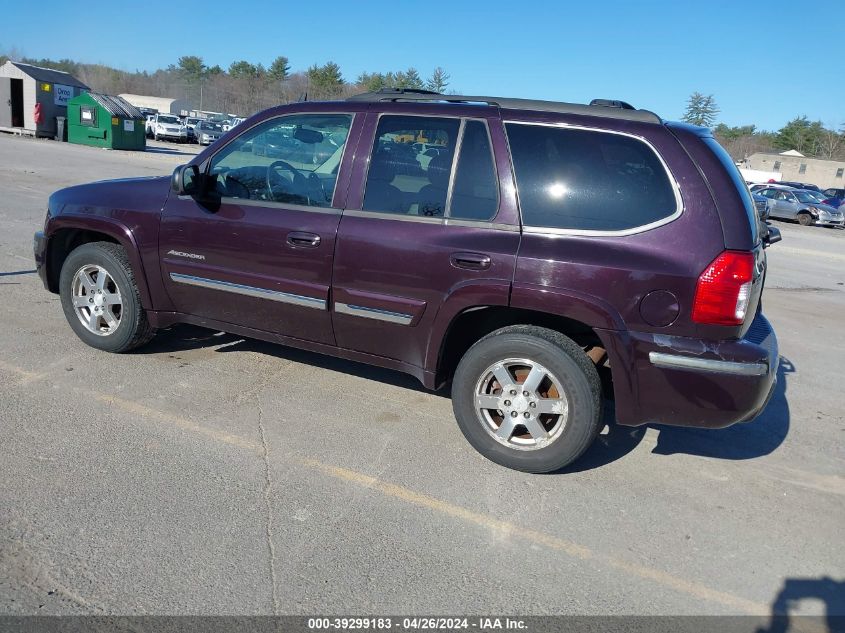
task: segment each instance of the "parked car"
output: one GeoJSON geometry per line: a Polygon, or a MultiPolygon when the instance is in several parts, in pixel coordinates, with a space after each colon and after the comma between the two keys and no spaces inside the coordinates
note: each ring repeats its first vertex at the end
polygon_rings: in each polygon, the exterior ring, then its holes
{"type": "Polygon", "coordinates": [[[845,201],[845,188],[831,188],[824,190],[823,194],[826,196],[826,202],[831,206],[840,207],[845,201]]]}
{"type": "Polygon", "coordinates": [[[763,189],[770,187],[774,185],[778,185],[778,183],[754,183],[749,185],[749,189],[752,194],[758,192],[763,189]]]}
{"type": "Polygon", "coordinates": [[[830,204],[830,200],[824,193],[820,191],[810,190],[802,190],[811,195],[815,199],[824,204],[836,208],[839,206],[836,204],[830,204]]]}
{"type": "Polygon", "coordinates": [[[777,184],[791,187],[797,189],[807,190],[811,190],[820,192],[821,190],[818,186],[813,184],[790,181],[782,181],[777,184]]]}
{"type": "MultiPolygon", "coordinates": [[[[664,121],[653,113],[606,101],[588,105],[495,98],[466,97],[394,90],[371,93],[337,102],[303,102],[269,109],[164,178],[106,181],[62,189],[50,197],[45,225],[34,241],[36,268],[47,289],[58,294],[70,327],[90,347],[124,353],[149,341],[157,330],[182,321],[407,372],[432,389],[450,383],[454,415],[467,441],[493,462],[528,472],[554,471],[578,459],[601,430],[603,398],[615,397],[615,416],[620,425],[662,424],[718,428],[753,419],[765,406],[776,382],[779,356],[776,336],[760,308],[767,263],[764,248],[779,238],[776,228],[763,238],[752,199],[734,163],[708,129],[664,121]],[[395,140],[421,131],[447,148],[424,172],[396,173],[405,157],[395,140]],[[297,141],[271,158],[252,152],[257,136],[288,130],[297,141]],[[318,161],[305,160],[302,145],[310,146],[318,161]],[[329,156],[322,151],[330,137],[336,145],[329,156]]],[[[419,423],[413,410],[406,411],[406,423],[419,423]]],[[[367,420],[349,420],[366,432],[367,420]]]]}
{"type": "Polygon", "coordinates": [[[242,123],[245,119],[237,117],[232,117],[234,118],[223,120],[221,125],[223,132],[227,132],[231,129],[242,123]]]}
{"type": "Polygon", "coordinates": [[[187,117],[183,120],[187,130],[189,142],[196,142],[196,126],[202,119],[195,117],[187,117]]]}
{"type": "Polygon", "coordinates": [[[236,117],[230,120],[229,127],[226,131],[241,124],[245,119],[240,117],[236,117]]]}
{"type": "Polygon", "coordinates": [[[797,221],[804,226],[814,225],[823,226],[843,226],[844,217],[842,212],[836,208],[822,202],[823,196],[816,191],[796,189],[784,186],[771,186],[759,191],[759,195],[770,199],[773,203],[770,209],[770,217],[797,221]]]}
{"type": "Polygon", "coordinates": [[[272,129],[251,139],[250,138],[251,150],[254,154],[259,156],[278,157],[286,156],[288,153],[293,152],[299,147],[300,142],[293,138],[293,130],[289,131],[276,129],[272,129]]]}
{"type": "Polygon", "coordinates": [[[188,135],[186,127],[179,117],[175,115],[163,114],[160,113],[154,116],[150,124],[152,131],[153,137],[156,141],[161,140],[170,140],[185,143],[188,139],[188,135]]]}
{"type": "Polygon", "coordinates": [[[137,108],[147,120],[151,117],[158,113],[158,110],[150,108],[142,107],[137,108]]]}
{"type": "Polygon", "coordinates": [[[757,193],[753,193],[752,196],[759,219],[765,222],[770,217],[771,211],[771,206],[775,203],[772,199],[761,195],[757,193]]]}
{"type": "Polygon", "coordinates": [[[145,117],[145,132],[147,138],[153,138],[154,134],[154,125],[156,114],[147,114],[145,117]]]}
{"type": "Polygon", "coordinates": [[[201,145],[209,145],[219,139],[223,134],[220,124],[212,121],[206,121],[200,120],[195,127],[196,142],[201,145]]]}
{"type": "Polygon", "coordinates": [[[444,153],[448,153],[448,149],[434,146],[430,146],[423,151],[419,151],[416,155],[416,159],[423,170],[427,170],[432,160],[444,153]]]}

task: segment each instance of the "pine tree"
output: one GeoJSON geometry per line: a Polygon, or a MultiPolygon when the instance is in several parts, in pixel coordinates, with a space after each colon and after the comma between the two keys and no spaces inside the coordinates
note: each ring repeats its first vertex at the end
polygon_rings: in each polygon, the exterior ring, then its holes
{"type": "Polygon", "coordinates": [[[694,92],[689,98],[687,104],[686,111],[682,118],[684,122],[705,127],[711,127],[715,124],[717,116],[720,111],[714,99],[713,95],[704,95],[699,92],[694,92]]]}

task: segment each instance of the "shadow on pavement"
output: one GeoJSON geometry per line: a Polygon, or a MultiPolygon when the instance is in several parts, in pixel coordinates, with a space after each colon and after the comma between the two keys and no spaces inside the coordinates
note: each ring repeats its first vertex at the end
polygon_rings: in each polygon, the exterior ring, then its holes
{"type": "Polygon", "coordinates": [[[210,329],[180,324],[158,331],[155,337],[147,344],[133,351],[138,354],[154,354],[183,352],[191,350],[238,343],[242,341],[243,337],[210,329]]]}
{"type": "Polygon", "coordinates": [[[160,331],[152,341],[135,352],[140,354],[171,353],[222,345],[217,351],[222,352],[254,352],[294,362],[312,366],[408,389],[448,398],[448,391],[430,392],[414,377],[400,372],[312,352],[263,341],[215,331],[195,326],[180,324],[160,331]]]}
{"type": "MultiPolygon", "coordinates": [[[[659,433],[653,454],[668,455],[680,453],[718,459],[735,460],[751,459],[769,454],[778,448],[787,436],[790,425],[790,411],[786,395],[788,375],[796,370],[788,359],[781,357],[775,390],[767,407],[761,415],[751,422],[738,424],[724,429],[698,429],[657,425],[630,427],[615,424],[615,414],[613,400],[605,400],[603,413],[606,432],[598,436],[595,442],[577,462],[556,473],[565,474],[587,471],[607,465],[632,452],[641,442],[648,427],[657,429],[659,433]]],[[[416,378],[400,372],[311,352],[189,325],[177,325],[162,331],[147,345],[136,351],[141,354],[172,353],[217,346],[217,352],[254,352],[293,362],[305,364],[419,392],[430,393],[416,378]]],[[[433,393],[439,397],[449,398],[449,388],[433,393]]]]}
{"type": "Polygon", "coordinates": [[[845,579],[839,581],[829,577],[819,578],[787,578],[771,606],[771,621],[767,627],[758,629],[756,633],[787,633],[791,631],[811,630],[826,633],[845,633],[845,579]],[[795,607],[803,600],[821,601],[825,608],[825,616],[805,616],[793,614],[795,607]],[[802,626],[805,621],[808,626],[802,626]]]}
{"type": "Polygon", "coordinates": [[[578,461],[555,474],[566,474],[590,470],[607,465],[623,457],[634,450],[642,440],[648,427],[659,431],[657,444],[651,453],[658,455],[686,454],[717,459],[734,460],[750,459],[770,454],[782,444],[788,433],[790,425],[790,412],[786,395],[788,375],[796,370],[788,359],[781,356],[775,390],[765,410],[751,422],[737,424],[723,429],[701,429],[660,425],[649,425],[638,427],[627,427],[616,424],[612,401],[605,401],[604,415],[607,432],[599,436],[595,442],[578,461]]]}
{"type": "Polygon", "coordinates": [[[187,156],[192,157],[198,154],[195,152],[190,152],[175,148],[155,146],[148,146],[144,149],[146,153],[150,153],[157,154],[175,156],[187,156]]]}

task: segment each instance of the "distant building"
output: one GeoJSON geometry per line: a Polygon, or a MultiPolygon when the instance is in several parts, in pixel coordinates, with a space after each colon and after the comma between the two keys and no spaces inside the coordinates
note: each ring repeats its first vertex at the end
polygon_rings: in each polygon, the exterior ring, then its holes
{"type": "Polygon", "coordinates": [[[805,182],[817,185],[823,189],[835,187],[841,188],[845,182],[845,161],[840,161],[806,157],[794,150],[781,153],[769,153],[759,152],[751,155],[744,163],[743,168],[782,174],[777,180],[805,182]]]}
{"type": "Polygon", "coordinates": [[[120,94],[119,96],[137,108],[142,108],[156,110],[161,113],[172,114],[179,116],[187,116],[192,109],[188,101],[184,99],[178,99],[130,94],[120,94]]]}
{"type": "Polygon", "coordinates": [[[0,67],[0,130],[22,133],[42,137],[55,137],[57,133],[57,117],[67,117],[67,104],[70,99],[89,90],[87,86],[66,72],[34,66],[9,60],[0,67]]]}

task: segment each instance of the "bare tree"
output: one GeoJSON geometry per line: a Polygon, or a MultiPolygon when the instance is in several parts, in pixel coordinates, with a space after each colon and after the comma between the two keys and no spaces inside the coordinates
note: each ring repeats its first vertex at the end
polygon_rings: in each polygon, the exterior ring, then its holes
{"type": "Polygon", "coordinates": [[[840,156],[845,148],[845,135],[841,132],[836,132],[835,130],[825,128],[819,136],[818,143],[818,152],[820,157],[830,159],[836,158],[840,156]]]}

